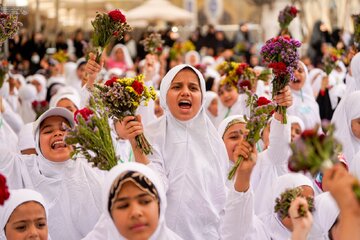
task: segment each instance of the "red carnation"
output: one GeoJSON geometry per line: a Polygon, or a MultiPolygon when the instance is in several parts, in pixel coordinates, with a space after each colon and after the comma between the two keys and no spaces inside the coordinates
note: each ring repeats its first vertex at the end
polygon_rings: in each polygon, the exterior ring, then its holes
{"type": "Polygon", "coordinates": [[[112,34],[117,37],[119,33],[120,32],[116,31],[112,34]]]}
{"type": "Polygon", "coordinates": [[[236,68],[236,72],[238,75],[242,75],[247,67],[248,67],[248,64],[244,63],[240,63],[237,69],[236,68]]]}
{"type": "Polygon", "coordinates": [[[117,81],[117,77],[112,77],[111,79],[105,82],[105,85],[111,87],[112,87],[115,82],[117,81]]]}
{"type": "Polygon", "coordinates": [[[163,48],[162,47],[158,47],[155,49],[159,52],[162,52],[163,50],[163,48]]]}
{"type": "Polygon", "coordinates": [[[268,65],[268,67],[273,69],[274,70],[274,74],[277,76],[282,75],[286,75],[287,73],[287,68],[285,63],[281,62],[273,62],[268,65]]]}
{"type": "Polygon", "coordinates": [[[317,136],[317,132],[313,129],[307,129],[309,130],[305,130],[301,135],[301,136],[303,139],[310,138],[317,136]]]}
{"type": "Polygon", "coordinates": [[[6,200],[10,197],[10,193],[9,193],[7,184],[6,183],[6,179],[1,173],[0,175],[0,205],[3,205],[5,201],[6,200]]]}
{"type": "Polygon", "coordinates": [[[244,80],[239,83],[239,87],[243,89],[247,88],[249,91],[252,87],[251,86],[251,82],[247,80],[244,80]]]}
{"type": "Polygon", "coordinates": [[[93,113],[93,111],[87,108],[84,108],[80,110],[76,110],[74,114],[74,119],[77,124],[78,124],[78,122],[77,117],[79,113],[82,116],[85,121],[87,121],[89,118],[93,113]]]}
{"type": "Polygon", "coordinates": [[[338,60],[337,56],[333,55],[330,56],[332,61],[335,62],[338,60]]]}
{"type": "Polygon", "coordinates": [[[143,93],[144,89],[144,87],[141,82],[137,81],[134,81],[131,86],[132,86],[132,87],[137,94],[140,95],[143,93]]]}
{"type": "Polygon", "coordinates": [[[265,97],[259,97],[257,101],[257,106],[261,106],[268,105],[270,102],[271,104],[271,101],[265,97]]]}
{"type": "Polygon", "coordinates": [[[299,11],[295,8],[297,7],[291,6],[290,10],[290,14],[294,16],[296,16],[298,12],[299,11]]]}
{"type": "Polygon", "coordinates": [[[118,21],[122,23],[125,23],[126,22],[126,18],[125,15],[122,14],[120,10],[116,9],[117,10],[113,10],[108,13],[109,17],[114,21],[118,21]]]}
{"type": "Polygon", "coordinates": [[[39,102],[37,101],[33,101],[32,103],[32,107],[35,108],[39,105],[39,102]]]}
{"type": "Polygon", "coordinates": [[[46,107],[48,104],[49,103],[45,100],[44,100],[40,102],[41,107],[46,107]]]}

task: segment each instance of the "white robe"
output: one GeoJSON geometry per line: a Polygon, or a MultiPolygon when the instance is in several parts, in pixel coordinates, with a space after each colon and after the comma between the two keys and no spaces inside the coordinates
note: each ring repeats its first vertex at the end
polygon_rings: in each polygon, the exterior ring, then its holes
{"type": "Polygon", "coordinates": [[[179,71],[185,67],[189,67],[197,74],[200,81],[202,96],[205,96],[205,82],[200,72],[194,68],[187,65],[178,65],[169,71],[162,81],[160,89],[161,95],[160,102],[166,114],[148,126],[145,133],[153,148],[153,155],[148,156],[151,162],[149,166],[159,173],[165,186],[168,203],[166,218],[169,228],[181,237],[185,239],[219,239],[220,213],[223,211],[226,197],[225,186],[225,181],[228,168],[228,163],[226,150],[223,142],[216,130],[207,116],[202,106],[198,113],[193,119],[183,122],[176,119],[171,115],[166,102],[166,95],[172,80],[179,71]]]}

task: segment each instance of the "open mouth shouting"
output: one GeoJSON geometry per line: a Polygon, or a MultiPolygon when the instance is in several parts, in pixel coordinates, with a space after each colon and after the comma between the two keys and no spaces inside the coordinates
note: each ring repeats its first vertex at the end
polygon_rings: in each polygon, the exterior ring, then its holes
{"type": "Polygon", "coordinates": [[[182,109],[186,110],[191,108],[192,106],[192,102],[189,100],[180,100],[178,104],[178,106],[182,109]]]}
{"type": "Polygon", "coordinates": [[[60,149],[67,148],[67,144],[64,141],[64,139],[58,139],[54,141],[51,145],[51,149],[55,150],[60,149]]]}

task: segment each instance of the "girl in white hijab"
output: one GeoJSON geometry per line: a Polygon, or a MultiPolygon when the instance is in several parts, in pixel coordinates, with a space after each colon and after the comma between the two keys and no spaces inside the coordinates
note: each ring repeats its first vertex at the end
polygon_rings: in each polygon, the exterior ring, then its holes
{"type": "Polygon", "coordinates": [[[74,113],[76,110],[80,109],[80,99],[79,95],[69,92],[65,92],[63,93],[62,92],[55,94],[51,99],[49,105],[50,108],[55,107],[63,107],[74,113]]]}
{"type": "Polygon", "coordinates": [[[27,84],[19,89],[19,96],[20,106],[18,110],[21,117],[25,124],[28,123],[32,122],[36,120],[36,114],[32,107],[32,102],[37,100],[37,91],[35,86],[31,84],[27,84]]]}
{"type": "MultiPolygon", "coordinates": [[[[360,52],[358,52],[352,59],[350,64],[352,79],[349,81],[347,76],[346,87],[346,88],[344,96],[348,96],[351,92],[360,90],[360,52]]],[[[351,76],[349,76],[350,77],[351,79],[351,76]]]]}
{"type": "MultiPolygon", "coordinates": [[[[34,133],[37,156],[33,155],[26,156],[12,153],[8,149],[0,148],[0,171],[4,173],[9,181],[9,187],[14,189],[23,188],[35,189],[44,196],[49,208],[49,232],[53,239],[64,240],[62,239],[76,240],[80,239],[93,229],[100,215],[101,209],[101,187],[102,179],[86,161],[76,160],[76,161],[69,159],[72,148],[64,143],[64,138],[66,134],[63,124],[74,126],[73,114],[65,108],[52,108],[41,115],[34,125],[34,133]]],[[[0,142],[5,141],[5,139],[0,139],[0,142]]]]}
{"type": "Polygon", "coordinates": [[[216,118],[218,115],[218,105],[219,103],[218,96],[215,92],[211,91],[207,91],[205,95],[205,102],[204,107],[206,111],[207,116],[208,116],[215,127],[217,127],[217,123],[216,118]]]}
{"type": "Polygon", "coordinates": [[[306,129],[314,128],[317,124],[321,126],[321,122],[318,103],[315,100],[311,84],[308,78],[308,72],[307,68],[303,62],[299,61],[299,65],[297,70],[295,71],[295,75],[296,81],[290,82],[290,86],[293,94],[293,105],[288,110],[288,114],[293,115],[300,117],[303,121],[306,129]]]}
{"type": "Polygon", "coordinates": [[[45,201],[41,194],[35,191],[28,189],[10,190],[10,198],[5,202],[4,206],[0,206],[0,240],[18,240],[35,239],[46,240],[50,239],[48,235],[48,228],[47,221],[48,215],[45,201]]]}
{"type": "Polygon", "coordinates": [[[355,91],[348,96],[343,99],[335,111],[331,122],[335,124],[335,137],[342,143],[343,149],[343,153],[347,162],[348,162],[350,171],[351,171],[355,168],[353,158],[356,153],[360,151],[360,106],[359,102],[360,98],[360,91],[355,91]]]}
{"type": "Polygon", "coordinates": [[[46,89],[47,84],[47,80],[46,79],[43,75],[39,74],[34,74],[36,75],[32,75],[28,80],[28,83],[30,83],[36,87],[37,92],[37,96],[36,100],[41,101],[45,100],[46,99],[47,87],[46,89]]]}
{"type": "MultiPolygon", "coordinates": [[[[205,81],[201,73],[190,65],[183,64],[173,68],[166,74],[161,83],[160,90],[160,102],[166,114],[146,127],[145,134],[153,148],[153,154],[148,156],[149,162],[145,155],[139,156],[135,146],[133,146],[136,161],[146,163],[160,174],[166,190],[168,205],[166,212],[166,218],[169,228],[185,239],[220,239],[220,234],[218,229],[220,222],[220,214],[223,210],[226,196],[225,189],[225,182],[228,166],[226,150],[221,139],[206,113],[204,108],[205,86],[205,81]]],[[[141,123],[133,121],[133,116],[123,120],[128,121],[127,126],[128,131],[137,134],[141,132],[141,123]]]]}
{"type": "Polygon", "coordinates": [[[132,69],[134,65],[128,50],[126,46],[122,44],[116,44],[113,48],[108,59],[106,63],[107,69],[115,68],[119,68],[125,72],[132,69]]]}
{"type": "Polygon", "coordinates": [[[198,64],[202,63],[201,62],[201,58],[200,54],[196,51],[193,50],[188,52],[185,55],[185,64],[188,64],[194,67],[198,64]]]}
{"type": "Polygon", "coordinates": [[[125,163],[112,168],[107,177],[103,189],[103,213],[101,219],[97,224],[94,230],[83,239],[100,240],[126,239],[130,240],[135,239],[141,234],[143,239],[156,240],[180,240],[181,238],[173,232],[166,226],[165,219],[165,215],[167,203],[165,190],[161,181],[153,170],[143,164],[135,163],[125,163]],[[144,228],[140,234],[136,232],[136,228],[144,228]]]}

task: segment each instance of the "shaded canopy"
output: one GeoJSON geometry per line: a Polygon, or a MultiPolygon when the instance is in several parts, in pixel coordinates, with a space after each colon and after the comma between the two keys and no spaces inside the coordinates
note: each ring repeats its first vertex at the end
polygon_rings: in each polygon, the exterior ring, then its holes
{"type": "Polygon", "coordinates": [[[183,9],[172,4],[167,0],[149,0],[140,6],[130,10],[127,12],[126,16],[128,20],[139,20],[156,21],[160,20],[177,22],[182,21],[189,21],[193,20],[193,16],[190,12],[183,9]]]}

